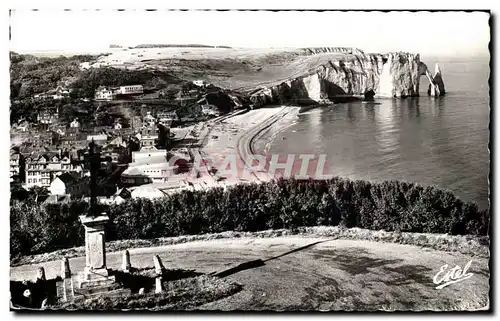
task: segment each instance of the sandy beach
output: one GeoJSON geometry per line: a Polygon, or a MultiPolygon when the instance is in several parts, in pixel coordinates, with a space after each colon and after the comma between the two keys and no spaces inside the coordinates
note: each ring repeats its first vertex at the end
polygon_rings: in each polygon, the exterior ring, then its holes
{"type": "Polygon", "coordinates": [[[206,138],[200,152],[203,156],[208,156],[216,161],[219,166],[226,161],[228,165],[227,170],[230,170],[232,165],[235,165],[231,161],[236,159],[236,165],[238,169],[238,175],[226,175],[222,174],[224,184],[231,184],[245,182],[267,181],[271,179],[263,172],[244,174],[245,168],[253,165],[251,164],[246,164],[250,156],[256,153],[253,147],[254,143],[259,139],[262,133],[271,126],[281,123],[285,119],[290,121],[296,117],[299,111],[300,107],[280,106],[252,110],[205,124],[208,129],[206,133],[206,138]]]}

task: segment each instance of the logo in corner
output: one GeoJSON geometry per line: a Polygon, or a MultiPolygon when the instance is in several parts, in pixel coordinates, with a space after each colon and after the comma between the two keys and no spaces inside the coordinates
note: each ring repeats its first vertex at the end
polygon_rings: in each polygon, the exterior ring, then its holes
{"type": "Polygon", "coordinates": [[[438,273],[434,276],[433,281],[434,284],[437,285],[435,289],[442,289],[447,286],[456,283],[460,282],[469,278],[473,276],[473,273],[466,273],[472,264],[472,260],[470,260],[463,269],[457,265],[452,269],[447,271],[448,267],[448,264],[442,265],[438,273]]]}

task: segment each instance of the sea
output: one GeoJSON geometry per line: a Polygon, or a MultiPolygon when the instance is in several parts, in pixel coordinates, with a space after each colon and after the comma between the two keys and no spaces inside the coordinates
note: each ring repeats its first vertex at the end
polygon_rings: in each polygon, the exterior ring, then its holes
{"type": "Polygon", "coordinates": [[[433,74],[435,63],[440,65],[447,94],[443,97],[429,97],[427,93],[428,81],[424,75],[420,80],[420,97],[401,99],[376,99],[373,103],[352,102],[319,107],[302,112],[279,132],[266,135],[255,149],[280,154],[299,154],[303,153],[326,154],[332,175],[371,181],[400,180],[419,183],[424,186],[434,185],[451,191],[463,201],[477,203],[480,208],[487,209],[489,205],[489,172],[490,168],[489,137],[490,114],[489,79],[490,74],[489,57],[470,58],[421,57],[433,74]]]}

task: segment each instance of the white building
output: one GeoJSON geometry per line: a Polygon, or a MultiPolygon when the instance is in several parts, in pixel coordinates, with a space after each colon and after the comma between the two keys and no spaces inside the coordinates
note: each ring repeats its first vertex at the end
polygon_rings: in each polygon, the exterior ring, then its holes
{"type": "Polygon", "coordinates": [[[51,124],[55,123],[58,119],[59,115],[58,114],[58,110],[56,110],[56,112],[46,110],[41,112],[37,115],[37,119],[39,123],[44,124],[51,124]]]}
{"type": "Polygon", "coordinates": [[[82,165],[76,165],[71,163],[71,159],[67,156],[61,157],[57,155],[50,157],[45,154],[38,156],[34,155],[26,158],[25,170],[26,176],[26,188],[30,188],[36,186],[45,187],[49,187],[54,178],[66,172],[73,172],[80,176],[83,170],[82,165]]]}
{"type": "Polygon", "coordinates": [[[178,165],[171,166],[167,160],[167,154],[166,150],[158,150],[151,148],[142,148],[141,151],[132,153],[132,158],[133,162],[129,164],[129,166],[122,174],[122,183],[131,186],[152,183],[165,183],[174,175],[178,173],[178,165]]]}
{"type": "Polygon", "coordinates": [[[156,121],[155,117],[152,116],[151,112],[148,111],[146,115],[144,117],[142,123],[143,121],[144,125],[150,126],[152,127],[156,125],[156,121]]]}
{"type": "Polygon", "coordinates": [[[132,162],[135,163],[151,163],[166,162],[167,160],[167,151],[165,150],[160,150],[156,149],[153,145],[148,147],[143,147],[140,151],[132,152],[132,162]]]}
{"type": "Polygon", "coordinates": [[[91,68],[90,62],[81,62],[79,66],[80,70],[86,70],[91,68]]]}
{"type": "Polygon", "coordinates": [[[77,118],[76,118],[70,123],[70,127],[73,128],[79,128],[80,126],[80,124],[77,118]]]}
{"type": "Polygon", "coordinates": [[[56,100],[62,99],[66,97],[69,97],[70,94],[69,90],[66,89],[61,87],[58,87],[56,90],[55,94],[51,97],[56,100]]]}
{"type": "Polygon", "coordinates": [[[87,141],[92,141],[92,140],[97,144],[103,145],[103,144],[107,142],[108,138],[109,137],[105,134],[100,134],[98,135],[88,135],[87,137],[87,141]]]}
{"type": "Polygon", "coordinates": [[[104,87],[98,87],[95,93],[95,100],[113,100],[114,98],[114,94],[112,90],[108,88],[104,87]]]}
{"type": "Polygon", "coordinates": [[[205,81],[203,80],[195,80],[194,82],[193,80],[193,84],[197,86],[201,87],[205,86],[205,81]]]}
{"type": "Polygon", "coordinates": [[[10,156],[10,180],[11,182],[19,178],[20,172],[25,169],[21,167],[25,166],[24,165],[24,160],[22,156],[19,152],[13,151],[11,149],[10,156]]]}
{"type": "Polygon", "coordinates": [[[141,94],[144,92],[143,85],[131,85],[129,86],[121,86],[117,92],[118,93],[123,95],[132,94],[141,94]]]}
{"type": "Polygon", "coordinates": [[[81,196],[85,190],[86,186],[86,180],[79,177],[73,174],[69,173],[64,173],[54,178],[50,185],[49,190],[52,195],[68,195],[72,196],[77,197],[81,196]]]}
{"type": "Polygon", "coordinates": [[[167,127],[171,125],[173,121],[179,121],[179,118],[176,112],[174,111],[172,112],[161,112],[157,113],[157,118],[158,122],[167,127]]]}

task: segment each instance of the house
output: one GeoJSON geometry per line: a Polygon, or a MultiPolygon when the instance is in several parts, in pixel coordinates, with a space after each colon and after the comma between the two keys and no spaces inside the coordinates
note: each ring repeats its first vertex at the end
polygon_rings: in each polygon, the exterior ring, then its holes
{"type": "Polygon", "coordinates": [[[81,176],[83,170],[83,166],[78,164],[74,164],[69,154],[63,155],[62,153],[46,152],[48,153],[37,154],[33,154],[26,158],[25,162],[26,184],[26,188],[30,188],[34,186],[49,187],[53,179],[59,175],[67,172],[71,172],[81,176]]]}
{"type": "Polygon", "coordinates": [[[59,116],[58,113],[58,111],[54,112],[52,111],[47,110],[40,112],[37,116],[37,121],[42,124],[52,124],[56,122],[59,116]]]}
{"type": "Polygon", "coordinates": [[[199,87],[204,87],[205,85],[205,81],[203,80],[197,80],[193,81],[193,84],[199,87]]]}
{"type": "Polygon", "coordinates": [[[114,95],[113,90],[103,86],[101,86],[97,88],[95,92],[95,100],[105,100],[107,101],[112,100],[114,99],[114,95]]]}
{"type": "Polygon", "coordinates": [[[157,115],[157,119],[165,119],[177,121],[179,120],[179,118],[176,111],[172,111],[170,112],[158,112],[157,115]]]}
{"type": "Polygon", "coordinates": [[[122,173],[121,180],[122,184],[126,186],[130,186],[146,184],[151,183],[164,183],[168,181],[170,177],[178,173],[178,167],[174,165],[175,166],[170,166],[170,165],[165,158],[163,161],[159,160],[155,160],[155,163],[151,163],[144,161],[131,163],[127,169],[122,173]]]}
{"type": "Polygon", "coordinates": [[[66,89],[60,86],[56,88],[55,93],[52,97],[53,99],[58,100],[69,97],[70,93],[69,90],[66,89]]]}
{"type": "Polygon", "coordinates": [[[198,100],[197,103],[197,104],[201,106],[203,115],[212,116],[218,116],[221,114],[220,113],[217,107],[211,104],[209,104],[208,100],[205,98],[198,100]]]}
{"type": "Polygon", "coordinates": [[[36,154],[26,158],[25,173],[26,171],[26,188],[28,189],[35,186],[47,187],[50,186],[51,177],[50,176],[50,172],[46,170],[50,159],[48,155],[45,154],[39,155],[36,154]]]}
{"type": "Polygon", "coordinates": [[[96,144],[103,145],[107,142],[108,138],[109,137],[105,134],[99,134],[95,135],[88,135],[87,137],[87,141],[89,142],[93,140],[96,144]]]}
{"type": "Polygon", "coordinates": [[[39,100],[53,99],[53,95],[52,95],[49,93],[41,93],[39,94],[35,94],[33,97],[34,99],[39,100]]]}
{"type": "Polygon", "coordinates": [[[144,93],[143,85],[130,85],[128,86],[120,86],[118,90],[117,89],[117,94],[125,95],[142,94],[144,93]]]}
{"type": "Polygon", "coordinates": [[[101,156],[104,157],[108,157],[110,158],[112,163],[119,164],[123,164],[128,163],[129,156],[127,148],[122,146],[118,146],[110,144],[106,144],[102,149],[101,152],[101,156]]]}
{"type": "Polygon", "coordinates": [[[119,146],[127,148],[126,147],[128,146],[126,141],[125,141],[121,135],[114,138],[109,141],[109,145],[119,146]]]}
{"type": "Polygon", "coordinates": [[[156,125],[156,119],[151,114],[151,112],[147,112],[146,117],[145,115],[142,121],[144,124],[144,126],[148,126],[153,127],[156,125]]]}
{"type": "Polygon", "coordinates": [[[10,155],[10,182],[19,182],[24,180],[24,176],[25,168],[24,158],[20,152],[19,151],[11,150],[10,155]]]}
{"type": "Polygon", "coordinates": [[[179,121],[179,118],[176,112],[175,111],[171,112],[158,112],[157,115],[157,121],[165,126],[171,126],[171,124],[175,121],[179,121]]]}
{"type": "Polygon", "coordinates": [[[80,121],[79,123],[78,118],[76,118],[70,123],[70,127],[73,128],[79,128],[80,126],[80,121]]]}
{"type": "Polygon", "coordinates": [[[143,126],[140,131],[138,138],[142,147],[155,146],[158,138],[158,128],[155,126],[143,126]]]}
{"type": "Polygon", "coordinates": [[[82,178],[74,174],[70,173],[64,173],[54,178],[50,185],[49,190],[52,195],[69,195],[73,198],[78,198],[82,196],[85,191],[89,188],[88,183],[88,179],[82,178]]]}

